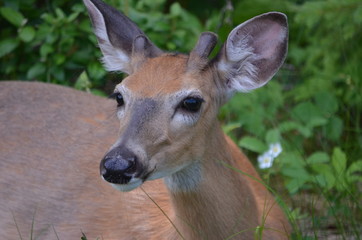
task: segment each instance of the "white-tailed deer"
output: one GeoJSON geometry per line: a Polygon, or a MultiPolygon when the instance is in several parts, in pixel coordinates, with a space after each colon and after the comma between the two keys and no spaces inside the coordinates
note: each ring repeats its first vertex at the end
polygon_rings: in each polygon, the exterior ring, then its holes
{"type": "Polygon", "coordinates": [[[7,239],[44,239],[80,239],[82,231],[91,239],[153,239],[254,239],[257,231],[265,239],[287,239],[289,232],[289,225],[283,213],[264,186],[258,181],[259,177],[252,165],[235,144],[223,133],[217,120],[218,109],[237,91],[245,92],[263,86],[276,72],[283,63],[287,49],[288,28],[285,15],[274,12],[258,16],[236,27],[230,34],[226,42],[215,59],[207,60],[217,41],[216,35],[209,32],[201,34],[199,41],[189,55],[166,53],[157,48],[134,23],[117,11],[99,0],[85,0],[103,56],[105,68],[112,71],[122,71],[130,75],[116,87],[113,95],[116,101],[104,99],[62,87],[44,84],[8,82],[0,83],[0,239],[7,239]],[[114,188],[109,187],[99,176],[99,170],[103,179],[109,182],[114,188]],[[117,115],[117,121],[110,115],[117,115]]]}

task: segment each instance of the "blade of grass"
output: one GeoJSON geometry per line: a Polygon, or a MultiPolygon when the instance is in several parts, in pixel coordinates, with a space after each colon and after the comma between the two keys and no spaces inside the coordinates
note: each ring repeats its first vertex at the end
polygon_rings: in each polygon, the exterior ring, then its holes
{"type": "Polygon", "coordinates": [[[168,220],[172,225],[183,240],[185,240],[185,239],[181,233],[177,228],[172,221],[164,211],[145,190],[141,187],[140,188],[146,195],[159,209],[162,213],[168,220]]]}
{"type": "Polygon", "coordinates": [[[58,235],[55,229],[54,225],[52,225],[52,228],[56,237],[57,240],[60,240],[58,235]]]}
{"type": "Polygon", "coordinates": [[[14,211],[11,211],[15,225],[20,238],[20,240],[23,240],[19,227],[16,221],[15,216],[13,212],[14,211]]]}

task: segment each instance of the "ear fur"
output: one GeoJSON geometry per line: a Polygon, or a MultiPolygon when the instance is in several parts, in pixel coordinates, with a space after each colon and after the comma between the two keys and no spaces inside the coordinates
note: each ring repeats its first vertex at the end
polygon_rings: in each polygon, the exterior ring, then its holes
{"type": "Polygon", "coordinates": [[[208,63],[208,58],[210,54],[214,48],[217,43],[217,36],[215,33],[209,32],[205,32],[201,34],[197,43],[193,50],[190,53],[187,65],[187,70],[190,71],[198,71],[204,68],[208,63]]]}
{"type": "MultiPolygon", "coordinates": [[[[99,46],[103,54],[102,62],[108,71],[121,71],[130,74],[134,71],[134,66],[132,66],[132,55],[134,42],[137,37],[141,36],[145,39],[143,46],[145,47],[143,55],[145,57],[155,57],[163,52],[155,46],[137,26],[135,23],[134,23],[124,15],[100,0],[82,0],[87,8],[92,22],[93,28],[98,40],[99,46]]],[[[136,48],[138,53],[141,52],[138,46],[136,48]]]]}
{"type": "Polygon", "coordinates": [[[286,56],[288,39],[288,30],[287,19],[284,14],[276,12],[269,12],[255,17],[239,25],[230,33],[226,42],[216,59],[216,67],[226,87],[228,97],[236,91],[242,92],[246,92],[262,86],[270,80],[282,65],[286,56]]]}

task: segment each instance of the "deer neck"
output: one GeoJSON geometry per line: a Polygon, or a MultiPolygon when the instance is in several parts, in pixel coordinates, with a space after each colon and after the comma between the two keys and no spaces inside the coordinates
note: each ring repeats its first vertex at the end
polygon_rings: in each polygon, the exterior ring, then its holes
{"type": "Polygon", "coordinates": [[[220,127],[213,129],[213,137],[207,136],[208,145],[204,154],[203,158],[193,163],[193,164],[165,179],[165,182],[169,190],[174,210],[174,222],[177,228],[185,239],[224,239],[238,232],[244,231],[240,236],[248,238],[252,238],[254,231],[250,228],[255,228],[258,224],[258,217],[256,212],[252,212],[252,209],[256,209],[255,200],[247,180],[239,173],[227,167],[227,165],[236,167],[235,162],[244,157],[238,150],[236,146],[231,147],[220,127]]]}

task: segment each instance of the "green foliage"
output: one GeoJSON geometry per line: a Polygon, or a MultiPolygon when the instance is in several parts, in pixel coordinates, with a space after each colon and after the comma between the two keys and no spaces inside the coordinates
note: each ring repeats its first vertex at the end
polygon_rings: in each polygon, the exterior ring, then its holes
{"type": "MultiPolygon", "coordinates": [[[[74,85],[81,73],[85,70],[90,81],[90,88],[103,88],[105,84],[104,78],[106,74],[98,60],[101,56],[100,51],[94,47],[97,45],[96,39],[91,29],[90,20],[82,3],[73,3],[69,1],[55,1],[51,4],[44,6],[36,0],[31,0],[26,3],[10,0],[5,0],[5,7],[0,8],[0,17],[4,20],[2,24],[2,38],[0,42],[0,79],[11,79],[34,80],[70,85],[74,85]],[[41,5],[40,9],[34,9],[34,5],[41,5]]],[[[176,2],[166,7],[166,0],[151,1],[147,0],[137,1],[116,1],[108,0],[109,4],[121,10],[140,26],[152,40],[160,47],[167,50],[174,50],[185,52],[192,48],[196,42],[199,34],[204,29],[199,19],[185,10],[176,2]]]]}
{"type": "MultiPolygon", "coordinates": [[[[336,228],[343,234],[350,230],[359,238],[358,222],[362,222],[361,195],[362,147],[362,47],[362,2],[358,0],[339,1],[335,0],[310,1],[306,0],[266,0],[223,2],[208,2],[207,8],[200,9],[206,2],[185,0],[179,2],[162,0],[106,0],[109,4],[121,10],[140,26],[155,44],[166,50],[186,52],[192,49],[202,31],[209,30],[217,33],[223,42],[232,28],[247,19],[266,11],[282,11],[288,15],[290,28],[289,54],[286,63],[276,77],[267,86],[247,94],[238,94],[220,111],[220,118],[224,123],[224,129],[253,160],[266,151],[271,144],[281,143],[282,153],[276,157],[272,168],[260,170],[263,177],[283,183],[292,201],[306,194],[321,197],[325,211],[311,214],[306,206],[294,206],[290,214],[295,219],[312,218],[315,229],[323,228],[321,222],[332,219],[336,228]],[[203,16],[199,19],[195,13],[199,13],[203,16]],[[194,6],[186,10],[183,6],[194,6]]],[[[119,76],[107,75],[98,60],[101,56],[85,9],[82,3],[68,0],[38,1],[3,0],[4,4],[0,8],[1,29],[0,52],[0,79],[35,80],[57,83],[102,95],[110,81],[120,81],[119,76]]]]}
{"type": "Polygon", "coordinates": [[[183,52],[189,51],[196,42],[198,36],[203,29],[202,25],[199,19],[182,8],[179,3],[176,2],[170,5],[168,9],[165,8],[165,0],[150,1],[148,0],[144,0],[140,1],[125,1],[126,6],[119,6],[128,16],[140,26],[142,26],[142,30],[147,34],[154,43],[163,49],[174,51],[175,50],[183,52]]]}
{"type": "Polygon", "coordinates": [[[262,170],[262,175],[270,181],[277,179],[282,180],[292,199],[297,199],[306,194],[319,196],[325,207],[326,212],[304,215],[309,205],[297,206],[299,210],[294,212],[295,219],[309,217],[313,217],[313,227],[320,229],[326,226],[320,222],[333,221],[335,226],[341,233],[360,237],[360,231],[355,228],[361,220],[362,210],[359,203],[362,201],[360,185],[362,181],[361,174],[362,134],[361,130],[362,102],[362,75],[361,48],[358,43],[362,42],[361,27],[361,1],[305,1],[293,3],[292,1],[278,1],[272,5],[263,0],[258,0],[252,4],[260,4],[260,8],[252,8],[247,1],[241,1],[235,9],[252,9],[246,13],[239,10],[237,19],[246,19],[262,11],[284,9],[289,18],[290,30],[290,44],[287,62],[273,81],[263,88],[247,94],[235,96],[221,111],[220,117],[227,125],[223,128],[228,129],[228,124],[242,128],[233,128],[228,132],[250,156],[261,156],[269,144],[280,142],[284,150],[274,161],[272,168],[262,170]]]}
{"type": "Polygon", "coordinates": [[[37,80],[56,83],[60,83],[66,85],[72,85],[82,71],[86,70],[88,74],[92,74],[92,78],[95,86],[99,85],[99,81],[104,77],[105,73],[98,60],[100,56],[99,52],[95,53],[94,48],[96,40],[92,33],[88,18],[85,14],[85,8],[81,3],[73,4],[56,2],[52,5],[38,9],[34,8],[33,4],[42,4],[35,1],[29,1],[25,4],[18,1],[5,1],[5,7],[1,7],[0,14],[8,22],[4,22],[2,34],[2,39],[0,43],[0,54],[1,60],[0,75],[2,79],[8,79],[37,80]]]}
{"type": "Polygon", "coordinates": [[[238,144],[239,144],[239,146],[255,152],[260,153],[264,152],[267,148],[265,144],[257,138],[248,136],[244,136],[246,137],[241,138],[238,144]]]}

